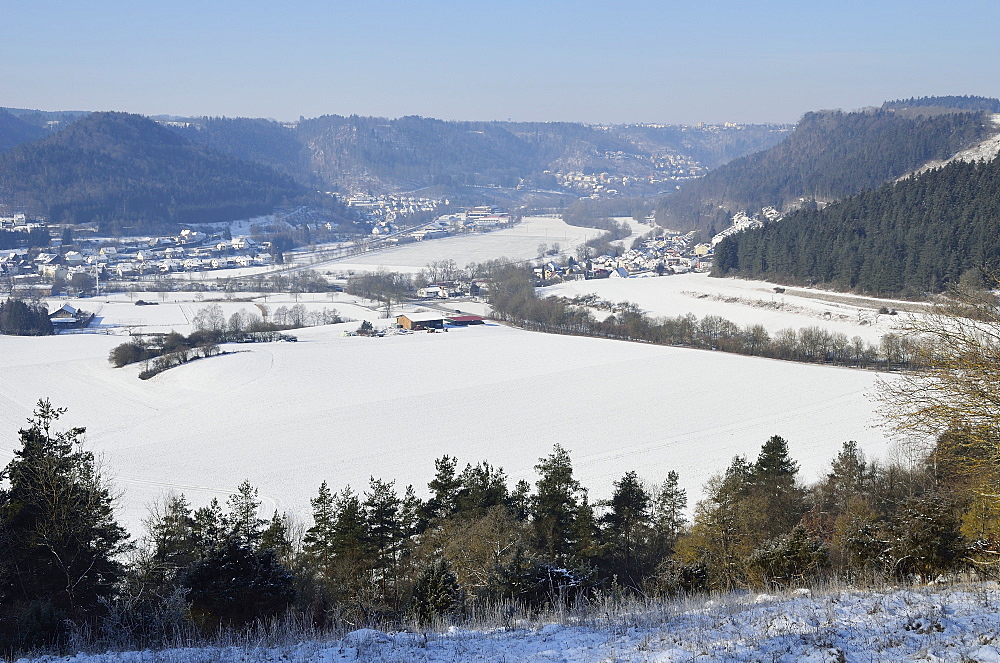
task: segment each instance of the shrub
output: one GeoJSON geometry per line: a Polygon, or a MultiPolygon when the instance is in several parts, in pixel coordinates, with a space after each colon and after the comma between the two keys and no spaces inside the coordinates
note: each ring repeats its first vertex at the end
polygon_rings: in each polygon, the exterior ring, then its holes
{"type": "Polygon", "coordinates": [[[442,558],[435,561],[424,570],[417,579],[413,589],[412,604],[413,614],[420,624],[429,624],[435,619],[454,612],[460,604],[461,596],[461,591],[455,575],[451,570],[446,560],[442,558]]]}
{"type": "Polygon", "coordinates": [[[115,347],[109,354],[108,360],[114,367],[119,368],[123,366],[143,360],[149,357],[147,350],[141,345],[133,341],[130,341],[115,347]]]}

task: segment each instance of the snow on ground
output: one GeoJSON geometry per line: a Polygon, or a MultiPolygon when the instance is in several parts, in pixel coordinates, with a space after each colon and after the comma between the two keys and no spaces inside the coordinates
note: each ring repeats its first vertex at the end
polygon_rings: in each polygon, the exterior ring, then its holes
{"type": "Polygon", "coordinates": [[[906,302],[894,302],[802,288],[785,287],[783,293],[776,293],[774,284],[761,281],[713,278],[703,272],[678,275],[652,278],[570,281],[539,290],[540,296],[552,295],[574,297],[593,293],[605,300],[613,302],[629,301],[635,303],[647,313],[656,316],[677,316],[692,313],[700,318],[709,315],[718,315],[741,326],[760,323],[772,333],[781,329],[820,326],[833,332],[842,332],[850,338],[857,336],[875,344],[886,333],[897,330],[905,315],[881,315],[876,312],[883,306],[904,306],[906,302]]]}
{"type": "Polygon", "coordinates": [[[875,592],[842,591],[812,598],[804,591],[781,597],[766,595],[726,595],[660,604],[634,610],[618,610],[581,617],[569,615],[557,622],[531,623],[513,620],[507,625],[481,629],[387,633],[371,629],[356,630],[335,641],[308,641],[279,646],[248,645],[237,647],[94,654],[29,659],[38,663],[229,663],[265,662],[328,663],[347,661],[398,663],[438,663],[458,661],[595,663],[613,661],[655,662],[726,661],[754,663],[765,661],[820,663],[921,660],[963,663],[1000,661],[1000,593],[993,584],[966,588],[875,592]]]}
{"type": "Polygon", "coordinates": [[[422,495],[433,473],[433,459],[449,453],[464,463],[485,460],[505,468],[512,479],[536,479],[532,466],[558,442],[571,452],[576,473],[595,499],[609,497],[612,482],[635,468],[646,481],[660,483],[669,470],[677,470],[693,504],[707,478],[725,468],[736,453],[753,457],[772,434],[785,435],[806,479],[816,479],[847,439],[874,456],[884,456],[889,446],[882,431],[872,427],[874,372],[607,340],[533,333],[494,325],[377,338],[343,337],[342,332],[358,323],[295,330],[300,342],[229,346],[232,354],[193,362],[140,382],[137,365],[113,370],[106,357],[122,336],[85,333],[33,338],[0,336],[0,464],[12,457],[16,434],[40,397],[70,409],[63,424],[87,426],[89,446],[103,456],[108,473],[124,492],[119,518],[135,532],[149,505],[170,491],[183,492],[197,506],[216,496],[224,501],[244,478],[259,488],[266,510],[288,511],[307,522],[309,501],[324,479],[336,490],[347,484],[363,491],[371,475],[415,486],[422,495]]]}
{"type": "Polygon", "coordinates": [[[520,223],[510,228],[487,233],[461,235],[409,243],[390,249],[312,265],[313,268],[340,272],[353,271],[375,271],[381,268],[391,272],[416,273],[434,261],[454,259],[460,268],[471,262],[482,262],[502,257],[518,260],[530,260],[538,257],[538,246],[543,243],[549,246],[558,243],[564,253],[572,254],[576,245],[581,244],[604,231],[595,229],[572,226],[555,217],[525,217],[520,223]]]}
{"type": "MultiPolygon", "coordinates": [[[[211,305],[218,305],[227,320],[238,311],[261,317],[264,308],[272,319],[275,312],[282,307],[289,308],[300,305],[308,312],[336,311],[343,319],[355,321],[368,320],[385,324],[384,313],[375,302],[341,292],[288,294],[232,293],[232,300],[192,299],[191,292],[175,292],[157,293],[146,292],[129,295],[120,294],[70,301],[74,306],[96,314],[88,330],[117,334],[124,334],[130,331],[138,333],[162,333],[174,331],[187,335],[194,330],[193,321],[200,311],[211,305]],[[149,305],[135,305],[139,300],[146,301],[149,305]]],[[[58,308],[67,300],[55,298],[47,302],[50,311],[58,308]]]]}
{"type": "MultiPolygon", "coordinates": [[[[919,174],[935,168],[939,168],[952,162],[984,162],[994,159],[1000,152],[1000,133],[995,133],[978,144],[957,153],[948,159],[931,161],[915,171],[913,174],[919,174]]],[[[995,131],[1000,130],[1000,114],[992,114],[991,121],[995,131]]]]}

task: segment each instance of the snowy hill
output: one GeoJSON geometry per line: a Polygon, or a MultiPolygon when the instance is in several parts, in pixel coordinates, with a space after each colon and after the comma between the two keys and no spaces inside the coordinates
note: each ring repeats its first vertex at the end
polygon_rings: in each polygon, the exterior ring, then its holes
{"type": "Polygon", "coordinates": [[[0,336],[0,429],[5,431],[0,463],[10,460],[15,434],[42,396],[69,410],[64,424],[87,426],[89,446],[103,456],[106,470],[124,492],[119,517],[135,532],[151,503],[170,491],[185,493],[195,505],[228,497],[244,478],[259,488],[266,510],[288,511],[307,521],[308,502],[324,479],[335,487],[365,488],[371,475],[415,486],[421,494],[433,471],[433,459],[450,453],[465,463],[485,460],[505,468],[512,479],[535,480],[534,464],[558,442],[571,452],[577,477],[600,499],[610,494],[611,483],[633,468],[648,482],[661,482],[669,470],[677,470],[693,504],[707,478],[725,468],[734,454],[754,455],[771,434],[785,435],[807,481],[820,475],[845,440],[856,440],[869,456],[884,456],[888,448],[884,432],[871,427],[874,406],[867,396],[875,387],[875,373],[633,343],[526,332],[494,325],[382,338],[341,337],[342,324],[296,331],[301,342],[230,347],[236,353],[186,364],[145,381],[137,380],[138,367],[110,368],[106,355],[123,338],[99,333],[28,338],[0,336]]]}

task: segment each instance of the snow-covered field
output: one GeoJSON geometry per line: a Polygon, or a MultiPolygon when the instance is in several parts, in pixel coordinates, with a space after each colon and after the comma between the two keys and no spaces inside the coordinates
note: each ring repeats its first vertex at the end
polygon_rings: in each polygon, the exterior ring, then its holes
{"type": "Polygon", "coordinates": [[[713,278],[703,272],[653,278],[570,281],[542,289],[539,294],[575,297],[592,293],[609,302],[631,301],[649,314],[655,316],[676,316],[692,313],[700,318],[706,315],[719,315],[741,326],[760,323],[772,333],[781,329],[820,326],[833,332],[842,332],[850,338],[857,336],[875,344],[885,333],[897,330],[905,315],[888,315],[876,313],[883,306],[904,306],[906,302],[894,302],[800,288],[786,287],[782,293],[775,292],[774,284],[761,281],[713,278]]]}
{"type": "MultiPolygon", "coordinates": [[[[196,506],[215,496],[224,501],[244,478],[259,488],[266,507],[308,518],[308,502],[322,481],[363,490],[371,476],[413,485],[422,493],[433,474],[433,459],[449,453],[466,462],[485,460],[505,468],[512,479],[535,479],[533,465],[557,443],[570,450],[578,477],[597,499],[609,496],[611,482],[634,468],[649,482],[661,482],[669,470],[677,470],[693,504],[707,478],[725,468],[735,453],[753,456],[771,434],[785,435],[806,479],[818,477],[844,441],[854,439],[870,454],[884,457],[889,447],[883,431],[871,427],[875,373],[609,340],[538,334],[494,325],[379,338],[340,336],[357,322],[298,330],[299,342],[232,346],[230,355],[187,363],[143,382],[137,378],[138,366],[112,369],[106,355],[124,337],[97,333],[35,338],[0,336],[0,464],[10,459],[19,429],[40,397],[70,409],[63,424],[87,426],[89,445],[103,456],[107,470],[124,493],[119,517],[135,531],[150,504],[169,491],[184,492],[196,506]]],[[[186,304],[140,307],[145,315],[166,325],[186,304]]]]}
{"type": "Polygon", "coordinates": [[[165,650],[37,658],[32,661],[75,663],[247,663],[251,662],[332,663],[336,661],[364,661],[392,663],[438,663],[459,661],[596,663],[616,661],[653,662],[724,661],[757,662],[860,663],[921,660],[961,663],[1000,661],[1000,592],[992,585],[960,589],[877,592],[838,592],[820,596],[733,595],[663,604],[631,611],[617,611],[580,618],[568,616],[556,623],[526,623],[513,620],[510,625],[478,630],[453,628],[445,631],[386,633],[369,629],[350,632],[340,640],[325,642],[308,641],[280,646],[247,645],[238,647],[165,650]]]}
{"type": "Polygon", "coordinates": [[[480,234],[462,235],[410,243],[394,248],[329,262],[314,264],[317,269],[339,271],[375,271],[380,269],[403,273],[417,273],[431,262],[452,259],[463,269],[470,262],[481,262],[502,257],[518,260],[530,260],[538,257],[539,244],[559,244],[562,251],[572,254],[574,247],[603,232],[599,230],[568,225],[559,218],[551,217],[525,217],[522,222],[511,228],[480,234]]]}
{"type": "MultiPolygon", "coordinates": [[[[95,318],[88,330],[118,334],[127,332],[156,333],[175,331],[186,335],[194,331],[193,320],[200,311],[211,305],[219,305],[227,321],[236,311],[260,317],[265,309],[270,320],[278,309],[301,306],[308,312],[320,312],[324,310],[335,310],[345,320],[378,322],[385,311],[379,312],[377,303],[340,292],[320,293],[304,293],[294,296],[288,294],[234,293],[231,301],[201,300],[193,299],[190,292],[168,292],[161,298],[159,293],[143,292],[136,295],[117,294],[69,302],[75,306],[95,314],[95,318]],[[140,299],[153,304],[140,307],[134,303],[140,299]],[[239,301],[252,298],[254,301],[239,301]]],[[[51,300],[49,310],[56,310],[64,300],[51,300]]]]}

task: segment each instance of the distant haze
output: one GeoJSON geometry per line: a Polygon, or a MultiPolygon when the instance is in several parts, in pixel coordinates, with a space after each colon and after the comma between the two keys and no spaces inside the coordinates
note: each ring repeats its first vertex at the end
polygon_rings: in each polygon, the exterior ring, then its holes
{"type": "Polygon", "coordinates": [[[304,1],[289,6],[253,1],[238,4],[184,0],[162,5],[109,0],[99,3],[44,0],[34,3],[9,3],[4,9],[4,38],[0,43],[0,106],[45,109],[119,110],[147,114],[250,116],[289,120],[326,114],[419,115],[449,119],[568,121],[599,123],[794,122],[806,111],[824,108],[857,108],[909,96],[963,94],[1000,96],[1000,83],[991,57],[1000,5],[993,0],[956,0],[946,5],[919,0],[866,3],[850,0],[834,3],[645,0],[629,3],[508,1],[504,3],[408,2],[393,0],[360,3],[304,1]]]}

